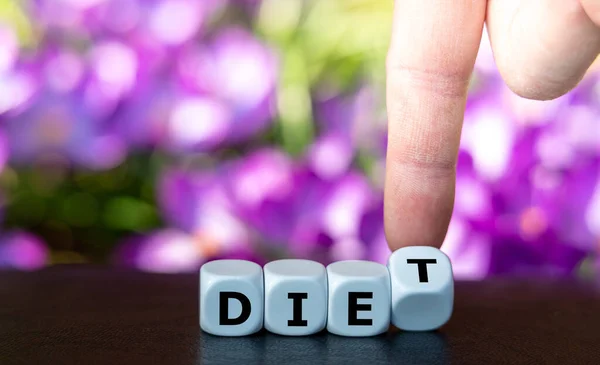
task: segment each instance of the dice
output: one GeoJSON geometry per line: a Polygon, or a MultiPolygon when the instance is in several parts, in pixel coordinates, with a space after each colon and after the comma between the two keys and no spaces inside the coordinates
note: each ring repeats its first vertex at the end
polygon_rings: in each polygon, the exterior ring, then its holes
{"type": "Polygon", "coordinates": [[[327,275],[329,283],[328,317],[327,328],[328,332],[344,336],[373,336],[383,333],[388,329],[390,320],[390,279],[388,271],[385,266],[374,262],[349,260],[332,263],[327,268],[327,275]]]}
{"type": "Polygon", "coordinates": [[[440,327],[449,320],[453,309],[453,298],[454,294],[452,269],[449,258],[441,251],[432,247],[405,247],[394,252],[389,258],[388,265],[391,282],[391,300],[392,324],[401,329],[411,331],[430,331],[440,327]]]}
{"type": "Polygon", "coordinates": [[[239,260],[219,260],[206,263],[200,269],[200,326],[204,331],[215,335],[226,336],[245,336],[258,332],[263,326],[263,310],[264,294],[263,271],[259,265],[249,261],[239,260]]]}
{"type": "Polygon", "coordinates": [[[300,336],[313,334],[319,332],[325,328],[327,321],[327,312],[323,309],[327,307],[328,288],[327,274],[325,268],[322,264],[313,261],[296,259],[272,261],[264,266],[265,305],[264,324],[266,330],[276,334],[300,336]]]}
{"type": "Polygon", "coordinates": [[[387,266],[373,262],[353,260],[335,262],[325,268],[322,264],[309,260],[291,259],[268,262],[263,268],[252,262],[241,260],[217,260],[204,264],[200,271],[200,325],[203,331],[219,336],[246,336],[257,332],[262,328],[273,333],[286,336],[305,336],[315,334],[325,329],[329,332],[340,336],[357,337],[375,336],[386,332],[390,323],[403,330],[410,331],[430,331],[439,328],[449,320],[453,309],[454,293],[451,262],[442,251],[429,247],[406,247],[391,253],[387,266]]]}

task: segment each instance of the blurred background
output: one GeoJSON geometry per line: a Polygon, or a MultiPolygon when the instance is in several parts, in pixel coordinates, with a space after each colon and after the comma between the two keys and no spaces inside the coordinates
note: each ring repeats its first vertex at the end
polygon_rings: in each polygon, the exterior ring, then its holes
{"type": "MultiPolygon", "coordinates": [[[[392,0],[1,0],[0,5],[0,191],[1,202],[0,267],[33,270],[60,263],[96,263],[131,267],[152,272],[195,272],[205,261],[220,258],[241,258],[263,263],[277,258],[302,257],[326,263],[350,258],[385,262],[389,254],[382,227],[382,193],[386,143],[385,58],[391,27],[392,0]]],[[[459,160],[456,207],[443,249],[451,258],[457,278],[474,280],[501,275],[550,275],[600,279],[600,71],[595,65],[577,89],[551,102],[533,102],[515,96],[500,80],[485,34],[470,89],[459,160]]]]}

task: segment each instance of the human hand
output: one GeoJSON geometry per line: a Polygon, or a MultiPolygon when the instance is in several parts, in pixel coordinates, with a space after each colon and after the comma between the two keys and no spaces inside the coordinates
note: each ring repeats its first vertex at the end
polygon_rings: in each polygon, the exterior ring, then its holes
{"type": "Polygon", "coordinates": [[[440,247],[446,234],[453,209],[457,158],[468,87],[482,35],[484,23],[486,23],[497,66],[508,87],[517,94],[528,99],[547,100],[561,96],[577,85],[600,51],[600,0],[395,0],[394,27],[387,60],[388,145],[385,187],[385,225],[387,240],[392,250],[411,245],[424,245],[440,247]]]}

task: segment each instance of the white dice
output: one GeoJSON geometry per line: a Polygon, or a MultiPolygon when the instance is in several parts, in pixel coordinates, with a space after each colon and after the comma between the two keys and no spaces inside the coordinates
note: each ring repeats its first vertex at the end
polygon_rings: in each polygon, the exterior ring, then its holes
{"type": "Polygon", "coordinates": [[[391,281],[391,299],[392,323],[400,329],[411,331],[430,331],[438,328],[448,321],[453,309],[454,293],[453,274],[450,260],[442,251],[431,247],[405,247],[393,252],[389,258],[388,265],[391,281]]]}
{"type": "Polygon", "coordinates": [[[263,267],[251,262],[240,260],[219,260],[205,263],[200,270],[200,326],[206,332],[221,336],[243,336],[252,334],[263,328],[273,333],[288,336],[304,336],[317,333],[326,328],[329,332],[343,336],[355,337],[374,336],[385,332],[391,323],[402,330],[413,331],[428,331],[437,329],[448,321],[453,311],[454,291],[453,275],[450,260],[443,252],[435,248],[418,246],[399,249],[391,254],[387,267],[374,262],[354,260],[335,262],[325,268],[322,264],[308,260],[293,259],[272,261],[263,267]]]}
{"type": "Polygon", "coordinates": [[[389,328],[390,318],[390,278],[387,268],[379,263],[357,260],[351,260],[332,263],[327,268],[329,291],[327,330],[332,333],[344,336],[373,336],[383,333],[389,328]]]}
{"type": "Polygon", "coordinates": [[[326,268],[321,264],[313,261],[296,259],[272,261],[264,266],[265,306],[264,324],[266,330],[276,334],[294,336],[310,335],[321,331],[325,328],[327,321],[327,312],[326,314],[328,290],[326,268]]]}
{"type": "Polygon", "coordinates": [[[263,326],[263,306],[264,300],[263,277],[263,270],[258,264],[243,260],[216,260],[204,264],[200,271],[200,326],[206,332],[221,336],[244,336],[252,334],[260,330],[263,326]]]}

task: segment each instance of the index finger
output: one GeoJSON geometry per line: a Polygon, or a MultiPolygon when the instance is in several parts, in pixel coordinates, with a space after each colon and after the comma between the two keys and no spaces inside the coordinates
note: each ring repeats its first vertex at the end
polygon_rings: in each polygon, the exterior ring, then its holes
{"type": "Polygon", "coordinates": [[[392,250],[405,246],[424,245],[440,247],[446,234],[454,204],[455,170],[469,81],[481,39],[486,9],[486,0],[396,0],[394,12],[394,27],[387,60],[387,89],[388,143],[385,188],[385,227],[387,240],[392,250]]]}

